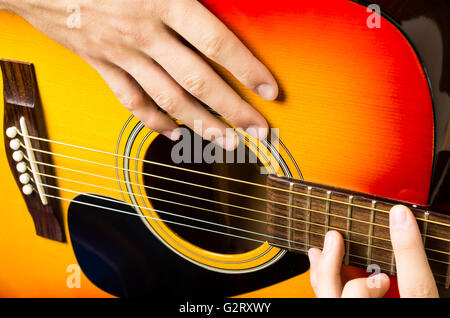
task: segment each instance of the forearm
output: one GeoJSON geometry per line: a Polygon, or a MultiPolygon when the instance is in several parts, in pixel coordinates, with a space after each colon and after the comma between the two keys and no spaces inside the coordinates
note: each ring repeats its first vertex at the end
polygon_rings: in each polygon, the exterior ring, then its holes
{"type": "Polygon", "coordinates": [[[0,10],[4,10],[13,12],[17,12],[17,10],[20,6],[24,5],[24,2],[29,2],[26,0],[0,0],[0,10]]]}
{"type": "Polygon", "coordinates": [[[13,1],[11,0],[0,0],[0,10],[9,10],[10,4],[13,1]]]}
{"type": "Polygon", "coordinates": [[[26,7],[28,7],[31,1],[29,0],[0,0],[0,10],[4,10],[20,14],[24,11],[26,7]]]}

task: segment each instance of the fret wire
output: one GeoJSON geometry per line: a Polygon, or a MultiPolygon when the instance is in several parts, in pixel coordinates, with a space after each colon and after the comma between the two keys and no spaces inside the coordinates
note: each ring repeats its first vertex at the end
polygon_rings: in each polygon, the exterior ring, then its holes
{"type": "MultiPolygon", "coordinates": [[[[291,248],[292,232],[292,220],[291,220],[293,217],[293,207],[289,207],[288,213],[289,217],[288,224],[288,230],[287,228],[288,234],[288,240],[289,238],[288,244],[289,248],[291,248]]],[[[292,205],[293,203],[293,195],[291,192],[289,195],[289,204],[292,205]]],[[[290,185],[290,190],[292,190],[294,186],[294,183],[291,182],[290,185]]]]}
{"type": "MultiPolygon", "coordinates": [[[[423,225],[423,229],[422,233],[423,239],[423,245],[425,249],[426,243],[426,238],[428,227],[428,223],[425,222],[423,225]]],[[[428,220],[429,216],[429,211],[425,211],[424,214],[424,219],[427,220],[428,220]]]]}
{"type": "MultiPolygon", "coordinates": [[[[325,210],[326,214],[325,213],[324,231],[325,233],[328,232],[329,225],[330,221],[330,201],[326,201],[326,206],[325,210]]],[[[331,199],[331,191],[327,191],[327,199],[331,199]]]]}
{"type": "MultiPolygon", "coordinates": [[[[345,258],[345,264],[349,264],[350,243],[351,235],[350,230],[351,232],[351,222],[353,206],[349,205],[348,204],[347,211],[347,215],[348,219],[346,221],[347,224],[346,225],[347,230],[346,231],[346,240],[347,238],[346,244],[346,248],[347,252],[345,258]]],[[[353,203],[353,196],[349,196],[349,203],[353,203]]]]}
{"type": "Polygon", "coordinates": [[[391,254],[391,258],[390,271],[391,275],[394,275],[395,271],[395,256],[394,251],[392,248],[391,254]]]}
{"type": "Polygon", "coordinates": [[[390,267],[391,265],[390,271],[392,275],[394,275],[395,261],[395,255],[393,249],[391,252],[391,260],[390,267]]]}
{"type": "MultiPolygon", "coordinates": [[[[73,145],[68,144],[34,136],[25,135],[29,138],[48,142],[55,143],[77,148],[101,153],[120,157],[124,157],[139,161],[146,163],[164,166],[171,168],[189,172],[202,174],[223,179],[261,187],[280,191],[289,192],[290,190],[279,188],[247,181],[238,179],[231,178],[219,175],[201,172],[194,170],[161,163],[135,158],[125,156],[79,146],[73,145]]],[[[94,164],[97,164],[105,166],[105,164],[90,161],[78,158],[68,156],[30,147],[27,147],[21,143],[21,146],[25,149],[57,156],[60,156],[76,160],[80,160],[94,164]]],[[[443,223],[429,220],[426,222],[438,224],[443,226],[450,227],[450,225],[443,223]]],[[[346,205],[348,203],[336,200],[330,199],[332,203],[334,202],[346,205]]],[[[363,206],[354,204],[353,206],[358,207],[364,209],[370,209],[370,207],[363,206]]],[[[295,194],[305,196],[306,194],[300,192],[292,191],[295,194]]],[[[378,209],[375,210],[378,212],[389,213],[389,211],[378,209]]],[[[316,196],[311,197],[323,200],[327,199],[322,197],[316,196]]],[[[253,199],[264,200],[263,198],[253,197],[253,199]]],[[[416,218],[416,220],[427,221],[420,218],[416,218]]],[[[24,136],[19,130],[18,132],[19,135],[24,136]]],[[[285,205],[283,203],[275,202],[273,203],[285,205]]],[[[121,168],[112,166],[110,167],[121,169],[121,168]]],[[[195,186],[200,186],[202,185],[192,184],[195,186]]],[[[141,172],[140,172],[140,174],[146,174],[141,172]]],[[[175,181],[181,181],[179,180],[172,180],[175,181]]],[[[220,190],[219,188],[214,190],[220,190]]],[[[232,193],[238,195],[238,193],[232,193]]]]}
{"type": "MultiPolygon", "coordinates": [[[[372,257],[372,247],[371,247],[373,239],[372,240],[373,232],[373,225],[371,224],[368,229],[368,244],[369,246],[367,252],[367,265],[369,265],[372,257]]],[[[370,222],[373,223],[375,219],[375,213],[374,209],[376,208],[376,202],[374,199],[372,202],[372,208],[370,218],[370,222]]]]}
{"type": "MultiPolygon", "coordinates": [[[[307,223],[305,227],[308,229],[305,232],[306,245],[308,248],[309,250],[310,246],[311,219],[311,215],[310,211],[312,203],[311,200],[311,196],[308,196],[307,199],[306,208],[307,206],[306,217],[307,223]]],[[[312,193],[312,187],[308,186],[307,189],[308,194],[311,195],[312,193]]]]}

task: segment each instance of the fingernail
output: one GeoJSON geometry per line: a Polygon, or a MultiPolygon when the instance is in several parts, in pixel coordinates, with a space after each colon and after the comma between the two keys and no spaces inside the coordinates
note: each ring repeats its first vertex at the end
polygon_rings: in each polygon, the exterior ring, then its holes
{"type": "Polygon", "coordinates": [[[215,139],[214,142],[215,143],[224,149],[228,151],[232,151],[235,150],[239,142],[237,138],[232,136],[222,137],[222,136],[215,139]]]}
{"type": "Polygon", "coordinates": [[[324,245],[323,252],[325,252],[325,253],[331,250],[332,250],[334,244],[334,240],[332,238],[332,234],[329,232],[328,232],[325,237],[324,241],[324,245]]]}
{"type": "Polygon", "coordinates": [[[390,212],[390,219],[391,225],[396,226],[402,226],[405,224],[406,220],[406,214],[407,212],[405,207],[400,205],[397,205],[393,207],[390,212]]]}
{"type": "Polygon", "coordinates": [[[266,128],[259,127],[255,126],[250,126],[244,131],[248,134],[257,139],[262,140],[266,138],[268,133],[268,129],[266,128]]]}
{"type": "Polygon", "coordinates": [[[178,141],[181,136],[181,134],[178,128],[177,128],[173,130],[169,130],[161,132],[161,134],[165,136],[173,141],[178,141]]]}
{"type": "Polygon", "coordinates": [[[256,89],[259,95],[265,99],[270,101],[275,99],[276,97],[276,91],[271,85],[265,84],[260,84],[256,89]]]}

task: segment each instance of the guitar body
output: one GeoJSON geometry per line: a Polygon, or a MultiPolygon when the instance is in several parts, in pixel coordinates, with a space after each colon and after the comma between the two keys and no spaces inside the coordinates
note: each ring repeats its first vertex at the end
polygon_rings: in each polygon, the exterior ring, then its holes
{"type": "MultiPolygon", "coordinates": [[[[260,1],[254,6],[251,1],[207,1],[202,2],[238,35],[254,54],[264,62],[277,78],[281,89],[280,99],[268,103],[247,90],[222,69],[217,69],[237,91],[266,117],[272,127],[279,128],[281,163],[270,172],[426,206],[428,200],[433,169],[434,147],[434,111],[429,82],[417,52],[393,21],[381,17],[381,28],[369,28],[366,23],[371,14],[365,6],[351,1],[260,1]]],[[[159,192],[147,191],[138,185],[161,186],[167,181],[143,177],[139,172],[175,177],[176,173],[157,167],[149,167],[103,154],[51,143],[51,152],[109,165],[96,166],[64,157],[52,156],[53,164],[88,173],[83,175],[62,169],[56,169],[58,187],[75,192],[59,191],[60,201],[66,242],[59,242],[36,235],[35,226],[6,161],[6,149],[0,145],[1,170],[0,199],[2,203],[0,229],[0,297],[107,297],[111,296],[216,294],[222,296],[277,297],[314,297],[309,279],[307,258],[282,251],[265,243],[256,243],[230,250],[227,242],[216,248],[212,244],[220,239],[212,234],[205,234],[190,241],[189,232],[154,219],[143,220],[139,217],[111,212],[118,210],[136,214],[130,204],[184,213],[183,207],[167,206],[139,195],[158,196],[159,192]],[[70,202],[75,199],[98,204],[88,193],[119,200],[108,204],[112,210],[107,211],[70,202]],[[82,269],[78,287],[69,285],[79,264],[82,269]],[[116,179],[134,181],[135,185],[119,187],[116,179]],[[110,178],[100,180],[94,174],[110,178]],[[85,183],[73,183],[74,179],[85,183]]],[[[0,58],[34,63],[48,139],[126,156],[167,162],[171,144],[143,127],[120,104],[101,77],[82,59],[48,38],[18,16],[1,11],[0,58]]],[[[211,171],[235,177],[242,174],[237,165],[219,165],[211,171]]],[[[368,274],[363,270],[344,266],[345,278],[368,274]]],[[[218,187],[225,185],[192,175],[185,179],[218,187]]],[[[142,214],[151,218],[155,212],[142,209],[142,214]]],[[[389,295],[397,295],[394,282],[389,295]]],[[[173,186],[169,189],[182,192],[184,188],[173,186]]]]}

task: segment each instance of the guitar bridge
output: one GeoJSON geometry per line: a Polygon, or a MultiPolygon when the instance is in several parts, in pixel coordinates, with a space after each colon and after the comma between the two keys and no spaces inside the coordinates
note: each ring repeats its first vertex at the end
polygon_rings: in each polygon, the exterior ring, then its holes
{"type": "MultiPolygon", "coordinates": [[[[33,65],[29,63],[16,62],[7,60],[0,60],[0,66],[2,71],[4,87],[4,135],[5,149],[9,166],[17,185],[20,189],[25,202],[34,222],[37,235],[54,240],[62,242],[66,241],[62,219],[62,214],[59,202],[46,195],[43,185],[55,185],[55,180],[45,177],[43,173],[53,175],[50,167],[38,167],[37,162],[52,163],[48,144],[28,136],[47,137],[33,65]],[[32,149],[45,150],[44,154],[32,149]]],[[[56,190],[52,188],[46,190],[53,195],[56,190]]]]}

